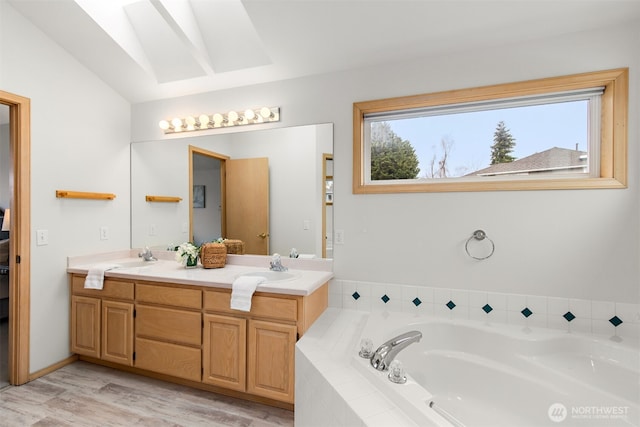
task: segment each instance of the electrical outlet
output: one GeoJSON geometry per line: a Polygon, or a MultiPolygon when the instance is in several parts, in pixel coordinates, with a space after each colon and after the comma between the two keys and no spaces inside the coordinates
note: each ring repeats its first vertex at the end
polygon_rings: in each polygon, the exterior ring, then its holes
{"type": "Polygon", "coordinates": [[[156,234],[156,226],[155,224],[151,224],[149,227],[149,236],[155,236],[156,234]]]}
{"type": "Polygon", "coordinates": [[[101,227],[100,228],[100,240],[108,240],[109,238],[109,230],[107,226],[103,226],[101,227]]]}
{"type": "Polygon", "coordinates": [[[44,230],[42,229],[36,231],[36,242],[37,246],[48,245],[49,242],[48,237],[48,230],[44,230]]]}
{"type": "Polygon", "coordinates": [[[344,230],[340,229],[336,229],[335,232],[335,244],[344,244],[344,230]]]}

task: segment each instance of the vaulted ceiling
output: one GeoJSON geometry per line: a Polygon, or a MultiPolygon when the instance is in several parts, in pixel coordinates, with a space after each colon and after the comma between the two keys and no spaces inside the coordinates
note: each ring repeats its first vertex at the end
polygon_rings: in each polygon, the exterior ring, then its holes
{"type": "Polygon", "coordinates": [[[477,0],[341,0],[6,0],[30,21],[129,101],[135,103],[373,65],[540,38],[591,29],[640,19],[640,1],[597,0],[593,1],[477,0]]]}

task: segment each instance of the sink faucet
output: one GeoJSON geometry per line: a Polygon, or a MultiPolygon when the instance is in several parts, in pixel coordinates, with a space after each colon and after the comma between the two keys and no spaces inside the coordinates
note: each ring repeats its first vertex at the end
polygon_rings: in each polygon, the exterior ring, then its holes
{"type": "Polygon", "coordinates": [[[422,333],[418,331],[411,331],[393,338],[381,345],[373,354],[370,360],[371,365],[376,369],[380,371],[386,371],[391,363],[399,352],[411,344],[419,341],[422,337],[422,333]]]}
{"type": "Polygon", "coordinates": [[[145,247],[145,248],[142,252],[137,255],[142,258],[143,258],[144,261],[157,261],[157,258],[154,257],[149,247],[145,247]]]}
{"type": "Polygon", "coordinates": [[[270,270],[275,271],[283,272],[288,270],[288,268],[282,265],[281,261],[281,257],[278,253],[274,253],[272,259],[270,263],[270,270]]]}

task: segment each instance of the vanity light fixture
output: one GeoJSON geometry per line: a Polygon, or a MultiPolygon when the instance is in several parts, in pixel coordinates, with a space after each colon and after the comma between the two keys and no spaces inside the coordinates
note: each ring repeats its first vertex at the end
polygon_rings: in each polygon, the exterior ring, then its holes
{"type": "Polygon", "coordinates": [[[159,126],[165,134],[187,131],[193,131],[254,124],[276,122],[280,121],[280,112],[279,107],[264,107],[257,109],[248,109],[241,113],[233,109],[227,113],[216,113],[212,115],[203,114],[197,117],[191,116],[184,118],[176,117],[170,120],[160,120],[159,126]]]}

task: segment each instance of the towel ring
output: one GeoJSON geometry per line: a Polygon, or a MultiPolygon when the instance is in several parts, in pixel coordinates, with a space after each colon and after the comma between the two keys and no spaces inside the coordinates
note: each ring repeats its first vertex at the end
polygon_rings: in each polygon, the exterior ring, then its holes
{"type": "Polygon", "coordinates": [[[475,230],[472,234],[467,240],[465,246],[465,250],[468,256],[477,260],[483,260],[488,258],[492,256],[495,250],[495,245],[493,241],[489,238],[483,230],[475,230]],[[469,243],[473,240],[471,239],[479,241],[486,239],[490,242],[491,246],[491,250],[489,254],[483,257],[477,257],[473,255],[469,252],[469,243]]]}

